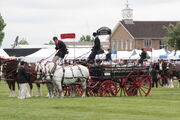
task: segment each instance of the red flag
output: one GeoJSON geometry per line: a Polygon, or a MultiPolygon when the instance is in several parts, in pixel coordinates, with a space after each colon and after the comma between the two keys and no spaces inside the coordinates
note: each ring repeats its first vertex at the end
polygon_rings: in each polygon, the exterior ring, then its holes
{"type": "Polygon", "coordinates": [[[60,34],[60,38],[63,39],[75,39],[75,33],[63,33],[65,34],[60,34]]]}

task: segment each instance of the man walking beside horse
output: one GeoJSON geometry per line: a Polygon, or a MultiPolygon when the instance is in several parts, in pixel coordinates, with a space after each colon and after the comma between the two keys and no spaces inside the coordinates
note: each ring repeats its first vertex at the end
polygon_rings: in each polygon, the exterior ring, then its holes
{"type": "Polygon", "coordinates": [[[28,80],[26,71],[24,67],[25,62],[23,60],[20,64],[20,67],[18,69],[18,81],[20,89],[19,96],[18,98],[21,99],[25,99],[28,91],[27,86],[28,80]]]}

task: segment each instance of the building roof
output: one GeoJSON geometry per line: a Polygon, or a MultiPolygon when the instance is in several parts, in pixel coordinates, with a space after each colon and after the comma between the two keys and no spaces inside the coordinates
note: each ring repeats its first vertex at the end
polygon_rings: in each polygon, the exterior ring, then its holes
{"type": "Polygon", "coordinates": [[[163,26],[168,26],[170,24],[174,24],[174,25],[179,21],[133,21],[133,24],[127,24],[123,21],[120,21],[120,22],[129,32],[135,39],[152,38],[151,39],[153,38],[156,39],[158,38],[161,39],[166,35],[166,31],[163,28],[163,26]]]}

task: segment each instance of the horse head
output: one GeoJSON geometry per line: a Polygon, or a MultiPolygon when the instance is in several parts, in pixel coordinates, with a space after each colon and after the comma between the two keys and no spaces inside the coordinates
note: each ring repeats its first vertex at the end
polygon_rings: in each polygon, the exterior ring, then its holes
{"type": "Polygon", "coordinates": [[[45,70],[46,74],[46,78],[47,80],[51,80],[54,73],[56,69],[57,65],[53,62],[48,61],[46,64],[45,68],[46,72],[45,70]]]}
{"type": "Polygon", "coordinates": [[[7,79],[16,79],[17,71],[19,61],[15,59],[7,59],[3,60],[3,63],[1,64],[1,68],[2,74],[1,76],[3,76],[7,79]]]}
{"type": "Polygon", "coordinates": [[[37,79],[38,80],[43,80],[45,76],[45,64],[42,62],[38,62],[37,64],[36,62],[35,72],[36,70],[37,76],[36,75],[37,79]]]}

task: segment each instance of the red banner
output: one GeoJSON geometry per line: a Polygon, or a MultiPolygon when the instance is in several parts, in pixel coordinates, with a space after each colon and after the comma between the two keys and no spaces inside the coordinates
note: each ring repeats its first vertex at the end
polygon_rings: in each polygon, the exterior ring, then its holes
{"type": "Polygon", "coordinates": [[[148,47],[144,48],[145,51],[152,51],[152,48],[148,47]]]}
{"type": "Polygon", "coordinates": [[[60,38],[63,39],[75,39],[75,33],[63,33],[65,34],[60,34],[60,38]]]}

